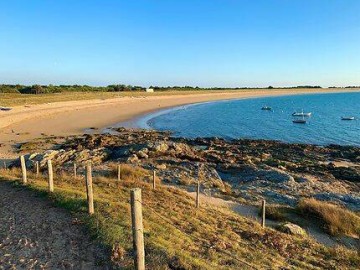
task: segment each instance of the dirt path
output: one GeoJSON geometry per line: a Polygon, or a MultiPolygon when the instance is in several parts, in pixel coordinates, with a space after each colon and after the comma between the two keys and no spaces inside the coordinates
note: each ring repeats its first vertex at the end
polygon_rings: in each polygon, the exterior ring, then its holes
{"type": "MultiPolygon", "coordinates": [[[[308,220],[292,217],[294,223],[298,224],[306,230],[309,236],[318,242],[328,247],[333,247],[341,244],[349,248],[357,249],[359,245],[359,240],[353,238],[347,237],[333,237],[323,232],[319,227],[319,225],[313,223],[308,220]]],[[[220,207],[224,207],[230,209],[236,213],[240,215],[260,222],[260,218],[258,214],[259,208],[254,206],[246,205],[241,204],[233,201],[228,201],[223,199],[205,195],[206,194],[200,194],[200,202],[214,206],[220,207]]],[[[267,226],[274,227],[281,223],[272,220],[266,219],[267,226]]],[[[196,192],[188,192],[189,195],[194,198],[196,197],[196,192]]]]}
{"type": "Polygon", "coordinates": [[[50,202],[42,198],[37,197],[32,192],[20,187],[14,187],[9,183],[0,181],[0,269],[107,269],[103,266],[97,267],[96,262],[106,259],[104,250],[100,248],[91,242],[83,227],[77,224],[69,213],[62,209],[53,207],[50,202]]]}

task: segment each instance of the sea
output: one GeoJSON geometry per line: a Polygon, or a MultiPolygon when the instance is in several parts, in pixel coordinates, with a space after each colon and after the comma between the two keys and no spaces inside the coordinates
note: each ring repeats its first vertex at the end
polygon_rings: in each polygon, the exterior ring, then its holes
{"type": "Polygon", "coordinates": [[[191,138],[202,137],[219,137],[227,139],[237,139],[241,138],[278,140],[284,142],[323,145],[335,144],[344,145],[360,146],[360,92],[353,92],[349,93],[313,94],[290,95],[286,96],[254,98],[209,102],[187,105],[163,110],[147,115],[136,120],[135,127],[148,128],[163,131],[172,131],[174,136],[191,138]],[[294,124],[292,113],[301,112],[312,112],[311,117],[306,117],[306,124],[294,124]],[[344,121],[340,117],[356,117],[351,121],[344,121]],[[261,110],[265,106],[272,107],[271,111],[261,110]]]}

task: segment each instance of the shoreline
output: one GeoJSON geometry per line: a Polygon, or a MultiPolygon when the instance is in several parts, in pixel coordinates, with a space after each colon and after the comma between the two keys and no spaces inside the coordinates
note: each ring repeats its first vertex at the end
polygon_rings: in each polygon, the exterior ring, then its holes
{"type": "Polygon", "coordinates": [[[0,114],[0,158],[12,158],[17,155],[12,151],[12,146],[19,143],[46,136],[66,136],[83,134],[85,130],[90,128],[103,129],[141,117],[160,111],[186,105],[193,105],[199,103],[224,101],[228,100],[271,97],[310,94],[344,93],[359,92],[359,89],[344,92],[337,89],[300,89],[282,89],[280,90],[255,90],[233,91],[210,93],[198,93],[190,94],[182,93],[158,95],[148,95],[133,97],[123,97],[101,100],[97,99],[89,100],[58,102],[27,106],[20,106],[14,107],[11,111],[0,114]]]}
{"type": "MultiPolygon", "coordinates": [[[[359,88],[358,91],[334,92],[324,92],[304,93],[300,93],[277,95],[268,95],[252,97],[246,97],[226,99],[222,99],[209,101],[189,103],[187,104],[177,105],[166,108],[159,109],[135,116],[129,119],[115,124],[111,127],[120,128],[118,127],[133,128],[147,128],[151,129],[152,127],[147,124],[147,122],[156,117],[174,111],[182,109],[184,107],[188,107],[205,104],[208,104],[224,102],[240,100],[256,99],[267,98],[271,98],[291,96],[306,95],[321,95],[341,93],[345,94],[348,93],[360,92],[359,88]]],[[[111,128],[108,126],[102,129],[111,128]]]]}

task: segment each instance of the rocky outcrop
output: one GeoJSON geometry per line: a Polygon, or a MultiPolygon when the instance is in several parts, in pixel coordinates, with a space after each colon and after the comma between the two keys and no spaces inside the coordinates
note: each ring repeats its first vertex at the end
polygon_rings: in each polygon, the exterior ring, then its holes
{"type": "Polygon", "coordinates": [[[288,234],[300,236],[305,236],[307,235],[305,230],[299,226],[295,224],[287,222],[282,224],[281,224],[276,228],[280,231],[288,234]]]}
{"type": "Polygon", "coordinates": [[[229,195],[236,199],[244,199],[248,202],[256,203],[264,197],[271,203],[277,203],[294,206],[301,197],[314,197],[324,200],[334,201],[355,210],[360,210],[359,166],[357,162],[360,152],[358,147],[346,147],[338,146],[320,147],[312,145],[296,144],[288,144],[274,141],[258,140],[235,140],[229,141],[219,138],[206,138],[188,139],[171,137],[169,132],[160,132],[149,130],[138,130],[121,128],[113,130],[116,134],[94,134],[68,138],[66,142],[54,149],[26,157],[27,166],[31,167],[34,161],[40,161],[41,166],[46,166],[47,159],[52,159],[54,163],[67,165],[75,162],[82,164],[90,160],[94,165],[109,162],[133,163],[145,168],[157,170],[157,175],[168,183],[194,186],[199,178],[205,192],[217,195],[229,195]],[[346,167],[335,165],[337,157],[350,166],[346,167]]]}
{"type": "MultiPolygon", "coordinates": [[[[61,165],[62,164],[73,163],[75,162],[79,164],[83,164],[90,161],[94,164],[98,164],[102,163],[107,160],[111,152],[105,148],[91,149],[93,150],[86,149],[79,151],[73,150],[65,151],[64,149],[56,150],[48,150],[43,153],[37,153],[25,156],[26,166],[30,168],[34,166],[35,162],[39,161],[40,167],[47,167],[47,160],[52,160],[53,164],[57,164],[61,165]]],[[[15,160],[12,165],[15,166],[19,166],[20,164],[19,160],[15,160]]]]}

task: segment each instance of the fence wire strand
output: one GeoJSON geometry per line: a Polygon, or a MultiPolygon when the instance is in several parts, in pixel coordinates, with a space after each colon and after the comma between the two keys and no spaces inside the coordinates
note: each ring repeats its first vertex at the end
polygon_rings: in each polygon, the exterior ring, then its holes
{"type": "MultiPolygon", "coordinates": [[[[161,219],[173,227],[180,232],[186,235],[193,240],[203,242],[203,239],[200,238],[193,235],[191,235],[187,233],[180,228],[178,227],[169,219],[156,212],[156,211],[151,208],[151,206],[145,203],[138,200],[135,200],[144,206],[153,213],[161,219]]],[[[231,253],[224,250],[218,250],[218,252],[222,253],[243,264],[244,264],[253,269],[260,269],[253,265],[236,257],[232,254],[231,253]]],[[[209,249],[211,249],[214,247],[207,244],[203,244],[209,249]]]]}

